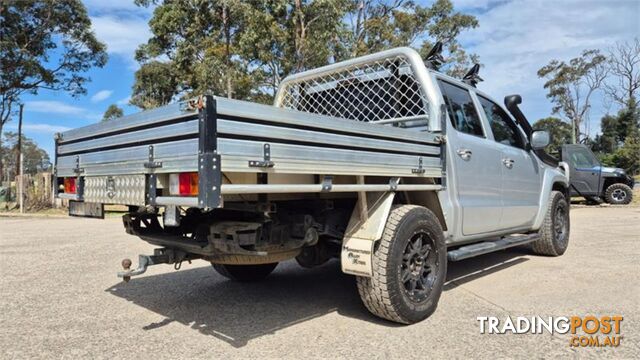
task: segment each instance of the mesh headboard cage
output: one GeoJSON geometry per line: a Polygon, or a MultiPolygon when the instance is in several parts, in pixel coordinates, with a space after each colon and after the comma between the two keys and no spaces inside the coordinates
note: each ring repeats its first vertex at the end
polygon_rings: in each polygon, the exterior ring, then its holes
{"type": "Polygon", "coordinates": [[[386,56],[376,56],[376,54],[357,59],[351,60],[298,74],[284,80],[276,100],[276,106],[347,119],[406,127],[424,126],[428,117],[428,102],[407,56],[401,52],[387,51],[379,55],[389,54],[386,56]]]}

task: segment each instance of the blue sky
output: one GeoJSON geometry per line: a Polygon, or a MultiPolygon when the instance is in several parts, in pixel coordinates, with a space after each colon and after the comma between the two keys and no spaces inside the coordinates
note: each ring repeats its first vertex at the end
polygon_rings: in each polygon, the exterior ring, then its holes
{"type": "MultiPolygon", "coordinates": [[[[640,0],[453,0],[456,9],[476,15],[480,24],[479,28],[464,33],[460,38],[467,51],[479,54],[484,67],[480,74],[485,80],[478,87],[498,99],[517,92],[523,96],[523,111],[531,121],[551,115],[551,104],[546,98],[542,80],[537,78],[536,71],[553,58],[568,60],[587,48],[605,49],[617,41],[627,41],[640,34],[640,0]]],[[[151,36],[147,24],[152,14],[150,9],[138,8],[129,0],[85,0],[97,37],[108,46],[109,63],[103,69],[93,69],[88,73],[92,80],[87,86],[88,94],[76,99],[62,93],[43,91],[36,96],[24,96],[25,107],[23,131],[49,153],[53,154],[53,133],[98,122],[109,104],[118,104],[129,114],[138,110],[127,104],[137,64],[133,58],[135,49],[151,36]]],[[[591,136],[599,131],[599,120],[603,114],[618,110],[598,95],[594,100],[589,123],[591,136]]],[[[13,120],[5,128],[10,131],[15,131],[17,124],[13,120]]],[[[431,1],[417,1],[422,4],[431,1]]]]}

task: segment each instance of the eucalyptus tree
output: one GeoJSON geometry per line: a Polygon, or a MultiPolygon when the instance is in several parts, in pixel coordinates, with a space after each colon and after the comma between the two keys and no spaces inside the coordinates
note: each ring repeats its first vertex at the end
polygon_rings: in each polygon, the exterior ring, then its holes
{"type": "Polygon", "coordinates": [[[122,117],[124,114],[123,110],[115,104],[111,104],[106,110],[102,117],[101,121],[109,121],[122,117]]]}
{"type": "Polygon", "coordinates": [[[609,48],[607,65],[609,70],[610,80],[604,86],[604,90],[608,97],[621,106],[636,109],[638,102],[638,94],[640,91],[640,39],[634,37],[633,41],[616,43],[610,50],[609,48]]]}
{"type": "Polygon", "coordinates": [[[413,1],[397,0],[392,1],[316,0],[194,0],[190,1],[168,0],[136,0],[140,6],[156,5],[153,17],[149,23],[153,36],[137,50],[137,60],[141,63],[133,89],[132,103],[143,108],[153,107],[167,103],[172,99],[210,92],[216,95],[268,103],[272,100],[275,92],[284,76],[349,58],[397,46],[413,46],[425,53],[425,49],[439,39],[448,45],[449,61],[456,64],[468,64],[471,58],[466,55],[456,40],[462,31],[478,26],[475,17],[454,11],[450,0],[438,0],[429,7],[417,6],[413,1]]]}
{"type": "Polygon", "coordinates": [[[595,92],[602,87],[607,75],[606,58],[599,50],[584,50],[581,55],[568,61],[552,60],[546,65],[538,70],[538,76],[547,80],[543,87],[548,90],[547,96],[553,103],[553,112],[564,115],[570,122],[572,126],[572,143],[576,143],[580,137],[580,128],[586,118],[591,107],[591,99],[595,92]]]}
{"type": "Polygon", "coordinates": [[[445,63],[442,69],[454,76],[462,76],[473,62],[478,62],[478,56],[466,53],[458,40],[459,35],[464,31],[475,28],[479,25],[478,20],[474,16],[456,11],[450,0],[437,0],[429,6],[418,5],[415,1],[399,0],[386,1],[382,0],[352,0],[347,17],[349,31],[343,32],[344,47],[343,52],[339,54],[339,58],[351,57],[400,46],[410,46],[418,49],[424,57],[438,40],[445,45],[445,63]]]}
{"type": "Polygon", "coordinates": [[[103,67],[107,61],[106,47],[95,36],[91,28],[91,22],[85,7],[80,0],[43,0],[39,1],[0,1],[0,135],[4,126],[11,118],[15,112],[16,106],[25,94],[36,95],[41,90],[65,91],[75,97],[86,94],[85,84],[91,79],[85,74],[91,67],[103,67]]]}

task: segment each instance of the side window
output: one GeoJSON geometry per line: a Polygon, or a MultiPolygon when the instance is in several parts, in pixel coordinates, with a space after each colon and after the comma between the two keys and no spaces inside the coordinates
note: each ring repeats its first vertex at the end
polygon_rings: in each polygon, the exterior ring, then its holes
{"type": "Polygon", "coordinates": [[[438,82],[445,102],[448,109],[450,120],[454,128],[461,132],[473,135],[484,137],[484,134],[478,114],[468,91],[457,86],[439,80],[438,82]]]}
{"type": "Polygon", "coordinates": [[[599,164],[594,158],[591,152],[587,150],[582,148],[577,147],[572,150],[569,157],[569,161],[574,168],[591,168],[599,164]]]}
{"type": "Polygon", "coordinates": [[[520,148],[524,148],[522,139],[518,131],[517,127],[501,107],[489,100],[481,96],[477,96],[480,102],[488,120],[495,140],[500,143],[520,148]]]}

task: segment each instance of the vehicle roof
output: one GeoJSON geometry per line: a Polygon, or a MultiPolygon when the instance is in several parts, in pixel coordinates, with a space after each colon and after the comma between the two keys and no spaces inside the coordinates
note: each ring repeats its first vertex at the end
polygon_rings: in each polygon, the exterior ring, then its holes
{"type": "Polygon", "coordinates": [[[477,88],[467,84],[461,80],[448,75],[438,71],[432,69],[428,69],[429,73],[434,75],[437,77],[447,81],[453,83],[458,86],[462,87],[470,91],[474,92],[478,95],[482,96],[495,102],[504,108],[504,105],[500,102],[496,101],[495,98],[477,88]]]}
{"type": "Polygon", "coordinates": [[[445,80],[476,94],[492,101],[501,108],[504,109],[503,110],[519,128],[521,128],[511,112],[507,109],[503,101],[498,101],[490,95],[482,91],[477,88],[465,83],[459,79],[445,74],[441,72],[431,69],[427,68],[428,72],[438,78],[445,80]]]}

